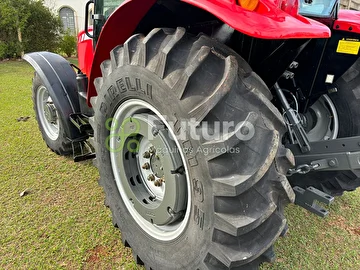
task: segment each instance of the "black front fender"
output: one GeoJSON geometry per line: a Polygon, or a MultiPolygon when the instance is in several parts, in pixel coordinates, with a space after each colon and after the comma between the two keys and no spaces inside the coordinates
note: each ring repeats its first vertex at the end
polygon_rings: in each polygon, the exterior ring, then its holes
{"type": "Polygon", "coordinates": [[[50,52],[32,52],[34,53],[25,54],[24,59],[32,65],[37,73],[43,81],[44,85],[48,90],[51,97],[58,111],[59,117],[63,119],[64,129],[69,139],[75,139],[81,136],[78,130],[70,123],[69,115],[73,113],[79,113],[80,111],[79,99],[77,91],[76,77],[76,73],[70,65],[68,61],[61,56],[50,52]]]}

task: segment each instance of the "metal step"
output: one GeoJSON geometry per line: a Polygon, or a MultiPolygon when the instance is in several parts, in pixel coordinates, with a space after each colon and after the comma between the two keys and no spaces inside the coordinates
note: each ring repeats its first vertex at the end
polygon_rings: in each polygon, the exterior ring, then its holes
{"type": "Polygon", "coordinates": [[[295,198],[295,204],[300,206],[321,217],[326,217],[329,213],[329,211],[323,208],[315,202],[320,202],[329,205],[334,201],[334,197],[323,192],[313,187],[312,186],[307,188],[306,190],[298,186],[294,186],[293,189],[295,193],[296,197],[295,198]]]}

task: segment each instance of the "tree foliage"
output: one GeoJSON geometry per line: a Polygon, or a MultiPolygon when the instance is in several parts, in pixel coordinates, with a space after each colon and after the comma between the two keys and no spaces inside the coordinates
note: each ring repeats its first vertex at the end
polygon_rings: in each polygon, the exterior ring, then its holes
{"type": "Polygon", "coordinates": [[[24,49],[26,52],[37,51],[55,51],[59,45],[60,39],[60,34],[62,29],[62,25],[61,21],[59,17],[54,15],[48,8],[44,6],[42,2],[38,1],[33,1],[29,6],[29,10],[31,14],[27,19],[27,23],[24,27],[24,33],[23,37],[24,49]]]}
{"type": "Polygon", "coordinates": [[[2,58],[19,57],[23,52],[38,51],[44,50],[53,51],[57,48],[61,31],[61,22],[58,16],[54,15],[48,8],[44,6],[43,1],[37,0],[0,0],[0,59],[2,58]]]}
{"type": "MultiPolygon", "coordinates": [[[[0,58],[7,57],[12,57],[21,53],[22,50],[20,42],[18,42],[18,37],[17,32],[20,26],[20,17],[22,18],[21,22],[25,22],[23,21],[27,19],[26,17],[28,13],[19,15],[16,9],[18,7],[17,2],[9,0],[2,0],[0,3],[0,58]]],[[[21,13],[25,10],[20,9],[21,13]]],[[[20,0],[19,3],[24,1],[20,0]]]]}

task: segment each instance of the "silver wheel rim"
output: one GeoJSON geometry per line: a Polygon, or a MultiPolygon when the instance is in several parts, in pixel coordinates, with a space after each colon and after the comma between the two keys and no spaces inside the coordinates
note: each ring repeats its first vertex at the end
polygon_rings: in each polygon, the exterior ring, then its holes
{"type": "Polygon", "coordinates": [[[327,95],[323,95],[310,107],[307,113],[303,115],[305,122],[305,127],[309,141],[312,142],[316,141],[336,139],[338,135],[339,127],[339,121],[338,116],[335,105],[327,95]]]}
{"type": "Polygon", "coordinates": [[[38,116],[42,127],[45,133],[49,139],[55,141],[59,136],[59,120],[57,111],[55,107],[47,89],[45,86],[41,86],[37,89],[36,96],[36,100],[38,116]]]}
{"type": "MultiPolygon", "coordinates": [[[[183,180],[186,185],[179,190],[185,189],[186,196],[182,195],[180,199],[184,201],[184,208],[180,215],[176,214],[177,216],[174,220],[168,223],[161,225],[149,221],[149,218],[144,215],[142,211],[139,211],[140,200],[140,196],[132,197],[133,193],[129,192],[129,175],[126,174],[127,167],[124,167],[124,159],[121,157],[129,151],[122,151],[123,147],[118,147],[125,144],[125,138],[123,143],[119,137],[119,132],[123,132],[127,128],[124,124],[128,118],[135,119],[140,121],[145,114],[149,118],[155,118],[157,123],[161,121],[160,125],[165,127],[176,148],[181,149],[181,146],[172,130],[170,125],[157,109],[146,102],[136,99],[132,99],[126,101],[119,106],[111,120],[110,134],[108,143],[110,152],[111,163],[113,172],[118,189],[126,208],[140,228],[153,238],[164,241],[169,241],[178,237],[185,229],[189,220],[191,204],[191,194],[189,176],[184,154],[179,149],[178,153],[170,158],[162,159],[162,162],[168,159],[175,160],[183,165],[184,170],[183,174],[183,180]],[[178,154],[179,160],[177,159],[178,154]]],[[[163,205],[169,188],[170,188],[170,180],[165,182],[159,187],[154,187],[154,182],[148,179],[150,172],[157,171],[153,168],[155,163],[151,163],[151,169],[147,172],[143,172],[139,166],[146,163],[145,152],[150,148],[153,141],[148,140],[145,136],[139,139],[136,150],[132,155],[138,166],[138,178],[133,181],[141,182],[142,190],[154,195],[159,205],[163,205]]],[[[165,180],[169,166],[164,165],[165,176],[165,180]]],[[[135,136],[141,131],[135,131],[131,136],[135,136]]],[[[148,206],[143,204],[141,207],[148,206]]],[[[135,194],[135,190],[131,191],[135,194]]]]}

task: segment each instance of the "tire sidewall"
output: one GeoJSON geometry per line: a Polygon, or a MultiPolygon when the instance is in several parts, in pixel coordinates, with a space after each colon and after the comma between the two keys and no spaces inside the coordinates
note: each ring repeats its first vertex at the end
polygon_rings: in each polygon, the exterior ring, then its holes
{"type": "Polygon", "coordinates": [[[188,118],[189,102],[179,100],[170,88],[158,77],[144,68],[129,66],[119,68],[111,74],[107,82],[131,82],[131,85],[124,83],[125,88],[114,85],[103,85],[97,99],[98,110],[95,110],[95,120],[97,127],[94,138],[99,138],[97,151],[100,155],[98,162],[103,186],[108,197],[109,204],[113,211],[114,218],[122,233],[122,238],[127,241],[132,248],[141,255],[141,260],[148,262],[154,262],[153,258],[167,253],[170,257],[158,258],[159,265],[151,266],[157,269],[169,269],[170,265],[178,265],[181,269],[185,264],[189,267],[201,264],[210,244],[214,219],[210,214],[214,212],[214,206],[212,186],[207,162],[202,153],[197,153],[196,149],[200,149],[199,141],[191,139],[187,132],[186,140],[177,139],[182,147],[188,172],[188,183],[190,187],[191,205],[189,209],[190,213],[185,229],[177,238],[166,242],[155,239],[147,234],[135,221],[127,209],[121,197],[116,184],[111,165],[110,152],[106,149],[105,142],[110,133],[105,126],[106,121],[113,116],[120,104],[129,99],[139,99],[147,102],[154,107],[172,123],[176,123],[188,118]],[[132,89],[135,79],[139,79],[143,88],[136,90],[132,89]],[[194,254],[191,250],[200,250],[200,254],[194,254]],[[171,257],[171,264],[166,264],[171,257]],[[169,253],[176,250],[176,254],[169,253]],[[118,90],[115,94],[114,89],[118,90]]]}
{"type": "Polygon", "coordinates": [[[345,85],[340,85],[342,86],[337,93],[334,93],[329,96],[334,103],[338,114],[339,120],[339,131],[338,138],[342,138],[346,137],[357,136],[360,134],[360,112],[359,108],[360,102],[353,93],[352,89],[343,87],[345,85]]]}

